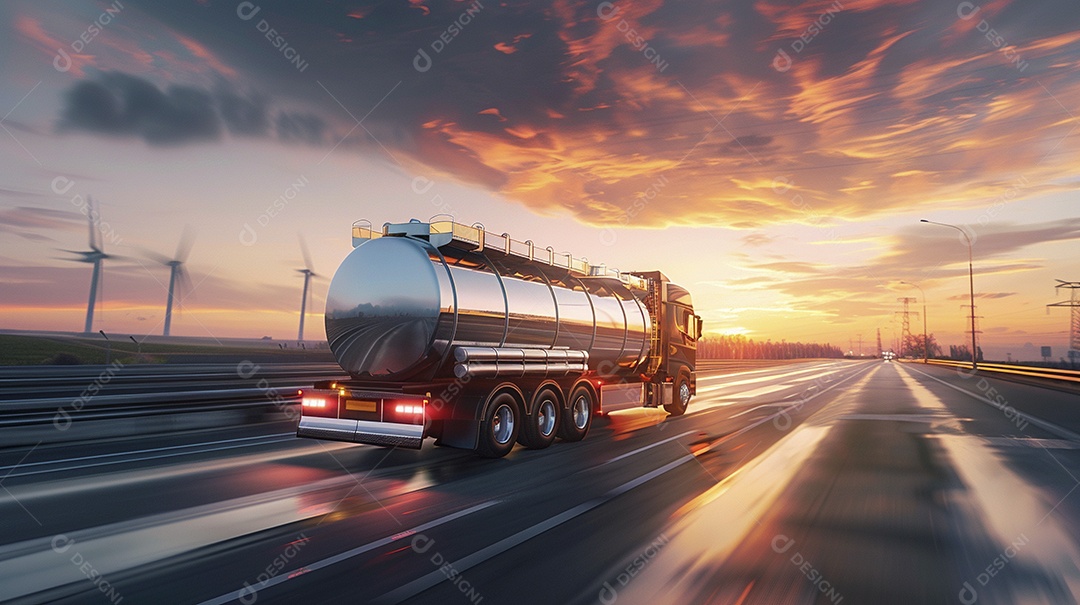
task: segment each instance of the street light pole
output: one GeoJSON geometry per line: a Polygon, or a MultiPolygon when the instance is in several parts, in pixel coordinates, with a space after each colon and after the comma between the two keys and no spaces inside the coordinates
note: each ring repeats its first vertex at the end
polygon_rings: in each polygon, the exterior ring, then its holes
{"type": "Polygon", "coordinates": [[[963,236],[968,246],[969,252],[969,289],[971,314],[972,370],[977,369],[977,354],[974,293],[973,282],[973,259],[972,242],[970,237],[965,230],[955,225],[921,219],[920,222],[943,226],[958,230],[963,236]]]}
{"type": "Polygon", "coordinates": [[[922,296],[923,306],[923,313],[922,311],[924,328],[923,332],[924,340],[923,344],[924,346],[924,364],[928,364],[928,351],[929,343],[928,345],[927,324],[926,301],[926,295],[922,288],[918,285],[911,282],[902,281],[899,283],[916,287],[920,292],[922,296]]]}

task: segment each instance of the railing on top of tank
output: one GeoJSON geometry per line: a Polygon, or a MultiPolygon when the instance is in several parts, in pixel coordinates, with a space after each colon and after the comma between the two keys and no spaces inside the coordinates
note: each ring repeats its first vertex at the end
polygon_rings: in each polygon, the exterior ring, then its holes
{"type": "Polygon", "coordinates": [[[648,285],[648,280],[634,275],[622,272],[614,268],[607,268],[606,265],[591,265],[589,269],[588,275],[592,276],[611,277],[616,278],[629,285],[642,289],[647,289],[648,285]]]}
{"type": "Polygon", "coordinates": [[[513,239],[506,233],[499,235],[488,232],[480,223],[470,226],[451,220],[431,221],[429,231],[433,234],[451,234],[454,239],[474,245],[482,249],[495,249],[504,253],[562,268],[587,276],[613,277],[631,286],[643,289],[647,288],[647,280],[613,269],[609,269],[604,265],[590,265],[585,258],[575,258],[571,253],[556,253],[552,247],[539,248],[530,240],[521,241],[513,239]]]}
{"type": "MultiPolygon", "coordinates": [[[[452,217],[445,219],[440,218],[447,215],[438,215],[429,220],[428,227],[430,234],[450,234],[453,239],[482,248],[499,250],[508,255],[512,255],[566,269],[586,276],[615,278],[630,286],[642,289],[647,289],[647,280],[603,265],[592,265],[584,258],[575,258],[571,253],[556,253],[552,247],[539,248],[530,240],[521,241],[513,239],[506,233],[499,235],[488,232],[480,223],[471,226],[456,222],[452,217]]],[[[352,224],[352,237],[356,246],[358,240],[368,240],[384,237],[389,223],[383,225],[382,229],[376,231],[369,220],[361,219],[352,224]]]]}
{"type": "Polygon", "coordinates": [[[352,225],[352,238],[355,240],[368,240],[382,237],[383,233],[382,230],[375,231],[371,222],[366,219],[356,220],[352,225]]]}

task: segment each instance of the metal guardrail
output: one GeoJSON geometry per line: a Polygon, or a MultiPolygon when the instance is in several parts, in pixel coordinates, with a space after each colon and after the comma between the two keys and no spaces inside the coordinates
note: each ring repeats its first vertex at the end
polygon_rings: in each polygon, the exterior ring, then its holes
{"type": "Polygon", "coordinates": [[[253,364],[247,366],[234,364],[183,366],[104,366],[0,368],[0,428],[54,422],[58,415],[75,419],[100,419],[245,408],[277,407],[296,398],[296,389],[309,387],[314,381],[338,379],[345,374],[336,364],[253,364]]]}
{"type": "MultiPolygon", "coordinates": [[[[1058,380],[1080,384],[1080,371],[1052,368],[1046,368],[1011,364],[979,363],[977,369],[995,373],[1008,374],[1029,377],[1058,380]]],[[[950,367],[956,367],[970,369],[972,366],[971,362],[964,362],[948,360],[929,360],[928,364],[950,367]]],[[[903,360],[909,363],[920,363],[920,360],[903,360]]]]}

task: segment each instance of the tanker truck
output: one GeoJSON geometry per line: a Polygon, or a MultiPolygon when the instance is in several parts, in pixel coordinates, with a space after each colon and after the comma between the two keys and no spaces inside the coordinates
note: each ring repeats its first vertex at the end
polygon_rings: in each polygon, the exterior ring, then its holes
{"type": "Polygon", "coordinates": [[[517,444],[536,449],[547,447],[555,440],[578,441],[586,437],[595,416],[627,407],[662,407],[671,415],[682,415],[696,390],[696,344],[703,326],[687,290],[669,281],[661,271],[623,272],[513,238],[488,232],[481,224],[468,225],[450,219],[384,224],[380,232],[361,220],[352,226],[353,247],[333,276],[326,299],[325,326],[329,347],[351,379],[318,383],[302,392],[297,437],[417,449],[431,436],[436,444],[473,450],[484,457],[503,457],[517,444]]]}

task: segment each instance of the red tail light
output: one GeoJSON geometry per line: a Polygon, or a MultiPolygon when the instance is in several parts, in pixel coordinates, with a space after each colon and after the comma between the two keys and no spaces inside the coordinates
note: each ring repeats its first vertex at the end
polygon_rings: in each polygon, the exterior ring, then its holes
{"type": "Polygon", "coordinates": [[[396,401],[386,401],[384,404],[384,421],[403,423],[406,424],[424,424],[426,413],[424,402],[426,400],[412,399],[414,400],[396,401]]]}
{"type": "Polygon", "coordinates": [[[303,397],[301,403],[304,408],[313,409],[324,409],[328,407],[329,403],[325,398],[310,396],[306,397],[303,397]]]}

